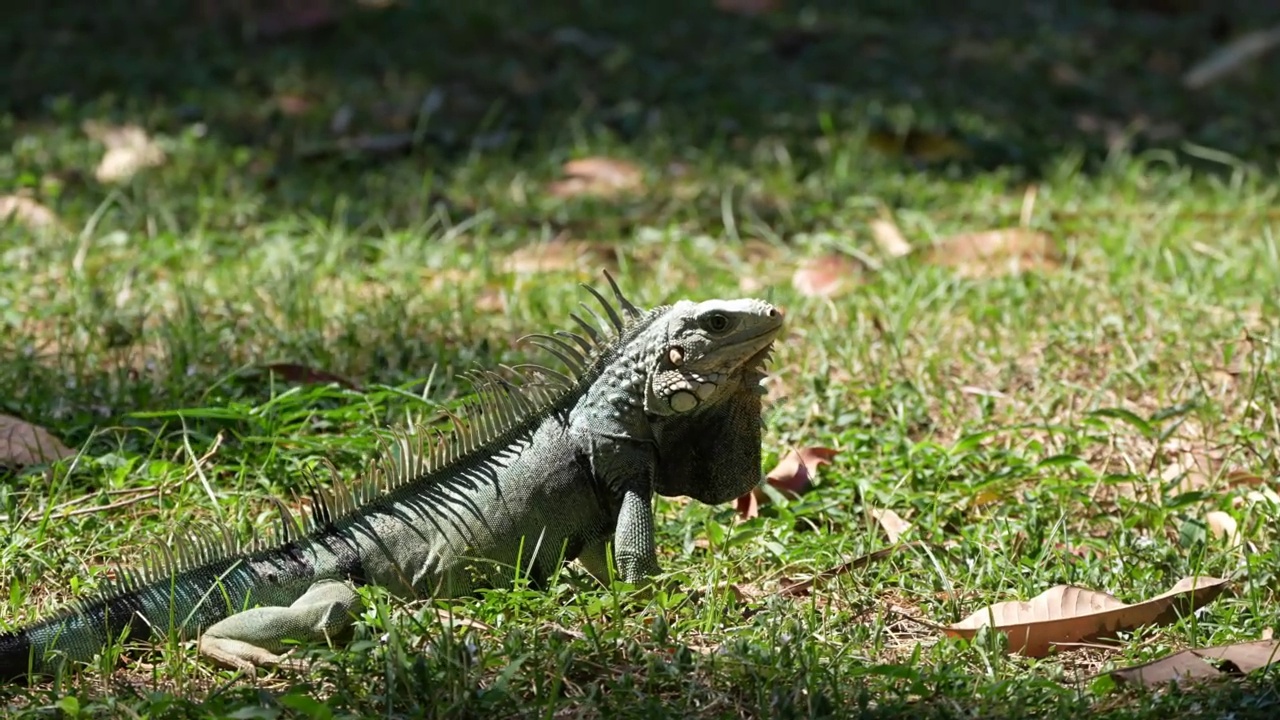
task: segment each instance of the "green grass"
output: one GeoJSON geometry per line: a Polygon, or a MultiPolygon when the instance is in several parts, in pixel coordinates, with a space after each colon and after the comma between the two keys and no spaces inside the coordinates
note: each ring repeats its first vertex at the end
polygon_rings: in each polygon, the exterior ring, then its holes
{"type": "Polygon", "coordinates": [[[353,479],[386,430],[429,417],[466,390],[456,372],[534,357],[516,338],[563,325],[597,265],[528,274],[505,271],[512,251],[556,236],[599,242],[627,293],[644,303],[761,293],[787,309],[790,330],[776,352],[765,443],[767,466],[790,446],[823,445],[841,450],[813,491],[742,523],[732,509],[658,501],[662,561],[700,600],[672,594],[644,602],[567,572],[545,593],[510,588],[440,605],[374,596],[350,647],[318,651],[315,672],[246,680],[197,660],[191,647],[135,648],[60,683],[3,691],[11,714],[117,717],[795,717],[1273,717],[1279,704],[1274,678],[1155,693],[1112,687],[1094,675],[1184,648],[1254,639],[1277,624],[1277,325],[1280,249],[1274,212],[1273,61],[1193,97],[1152,57],[1159,49],[1184,67],[1214,46],[1212,9],[1166,16],[1082,3],[1040,3],[1041,14],[992,2],[930,15],[896,3],[801,2],[759,20],[719,16],[705,3],[657,3],[653,8],[501,2],[462,12],[427,4],[359,14],[331,31],[259,45],[166,11],[32,11],[4,31],[19,49],[1,125],[0,176],[56,211],[69,230],[44,235],[4,228],[0,253],[0,411],[49,428],[83,453],[73,460],[11,473],[0,486],[0,620],[19,624],[92,592],[116,562],[131,563],[196,524],[227,524],[245,536],[276,521],[268,500],[301,490],[305,465],[324,456],[353,479]],[[984,606],[1070,582],[1138,601],[1193,573],[1233,578],[1234,593],[1169,626],[1142,629],[1111,649],[1081,648],[1036,661],[1002,653],[996,638],[950,641],[920,622],[951,623],[984,606]],[[833,299],[799,295],[790,276],[807,259],[835,249],[878,258],[867,223],[889,207],[907,237],[920,247],[956,233],[1017,225],[1028,183],[1038,186],[1031,227],[1051,234],[1069,262],[1026,276],[967,279],[916,256],[889,263],[833,299]],[[137,122],[159,139],[169,160],[116,188],[92,179],[101,148],[79,130],[85,118],[137,122]],[[646,191],[614,200],[556,199],[544,191],[565,159],[591,155],[625,158],[646,172],[646,191]],[[893,508],[932,549],[913,548],[823,583],[807,598],[777,594],[780,578],[803,578],[889,544],[867,511],[893,508]],[[328,118],[347,103],[360,132],[417,131],[411,153],[299,159],[298,150],[329,139],[328,118]],[[963,159],[883,151],[885,132],[945,135],[969,150],[963,159]],[[259,368],[269,362],[296,362],[357,380],[363,390],[291,383],[259,368]],[[1080,128],[1083,115],[1179,125],[1173,137],[1139,131],[1113,142],[1080,128]],[[1205,514],[1232,512],[1250,545],[1243,553],[1205,535],[1205,514]],[[1170,468],[1180,455],[1212,460],[1208,482],[1187,491],[1170,468]],[[308,96],[313,109],[298,117],[271,110],[284,92],[308,96]],[[1057,62],[1077,68],[1085,83],[1065,88],[1044,79],[1057,62]],[[1262,478],[1255,488],[1226,484],[1230,470],[1262,478]],[[430,90],[445,92],[438,110],[416,113],[430,90]],[[778,43],[819,33],[795,54],[778,43]],[[31,33],[50,24],[64,28],[39,44],[31,33]],[[476,625],[441,623],[438,607],[476,625]]]}

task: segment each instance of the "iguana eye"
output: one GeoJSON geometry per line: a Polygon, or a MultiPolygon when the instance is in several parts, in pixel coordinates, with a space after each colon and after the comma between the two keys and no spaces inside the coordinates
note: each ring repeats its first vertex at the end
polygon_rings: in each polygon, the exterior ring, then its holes
{"type": "Polygon", "coordinates": [[[714,313],[707,316],[703,321],[704,328],[716,333],[723,332],[729,328],[731,324],[730,318],[722,313],[714,313]]]}

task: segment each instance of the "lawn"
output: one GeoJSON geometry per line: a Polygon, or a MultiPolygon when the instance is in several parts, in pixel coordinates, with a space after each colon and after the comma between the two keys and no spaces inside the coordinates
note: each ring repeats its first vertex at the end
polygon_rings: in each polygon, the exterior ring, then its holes
{"type": "Polygon", "coordinates": [[[730,11],[735,2],[488,2],[470,7],[407,1],[317,17],[300,29],[152,3],[30,9],[0,31],[13,56],[0,115],[0,209],[14,207],[0,243],[0,413],[48,431],[70,450],[52,463],[0,457],[0,630],[43,616],[198,527],[261,535],[279,522],[270,497],[300,510],[308,468],[324,457],[353,482],[391,430],[438,419],[468,392],[461,371],[546,358],[519,337],[560,328],[606,269],[645,307],[683,299],[761,296],[786,309],[788,326],[770,366],[762,472],[803,447],[836,451],[797,497],[769,491],[756,512],[658,499],[659,557],[683,590],[646,597],[597,585],[571,566],[543,593],[514,586],[451,602],[395,599],[373,589],[351,644],[306,650],[314,669],[244,677],[199,660],[190,644],[115,647],[93,666],[50,683],[0,689],[9,716],[74,717],[919,717],[1274,718],[1280,705],[1273,673],[1146,689],[1109,673],[1182,650],[1269,638],[1279,611],[1278,241],[1273,56],[1196,92],[1183,88],[1180,74],[1228,38],[1275,22],[1258,3],[979,1],[929,13],[901,2],[796,1],[753,17],[730,11]],[[1140,604],[1188,577],[1226,579],[1226,593],[1150,622],[1030,658],[992,631],[955,639],[941,630],[996,602],[1029,599],[1064,583],[1140,604]]]}

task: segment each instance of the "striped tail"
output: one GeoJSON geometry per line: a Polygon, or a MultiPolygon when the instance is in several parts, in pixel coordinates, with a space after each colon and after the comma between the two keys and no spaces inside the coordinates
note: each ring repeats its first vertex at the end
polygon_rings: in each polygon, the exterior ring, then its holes
{"type": "Polygon", "coordinates": [[[297,543],[287,542],[243,554],[237,553],[232,545],[200,538],[184,543],[176,560],[169,552],[160,553],[140,571],[124,571],[107,592],[95,598],[77,602],[54,615],[10,633],[0,633],[0,683],[54,675],[66,661],[87,662],[116,640],[155,641],[171,636],[175,630],[180,638],[193,638],[210,625],[252,605],[287,605],[305,592],[315,574],[313,566],[297,543]]]}

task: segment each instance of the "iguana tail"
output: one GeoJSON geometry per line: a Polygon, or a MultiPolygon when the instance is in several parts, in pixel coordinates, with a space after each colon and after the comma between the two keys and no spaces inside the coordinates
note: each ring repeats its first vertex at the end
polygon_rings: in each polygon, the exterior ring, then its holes
{"type": "Polygon", "coordinates": [[[0,633],[0,683],[53,675],[65,661],[87,662],[114,641],[125,639],[154,641],[178,633],[178,637],[192,638],[212,624],[248,606],[258,604],[288,604],[303,593],[316,575],[313,564],[298,543],[285,542],[243,553],[229,543],[200,539],[182,545],[176,559],[167,549],[138,571],[124,571],[108,591],[94,598],[75,603],[55,615],[9,633],[0,633]]]}

